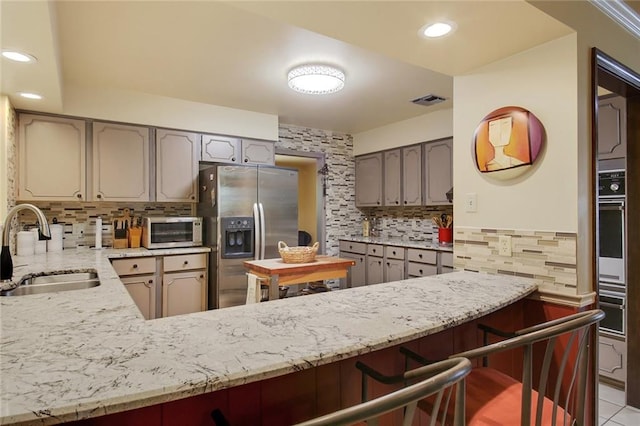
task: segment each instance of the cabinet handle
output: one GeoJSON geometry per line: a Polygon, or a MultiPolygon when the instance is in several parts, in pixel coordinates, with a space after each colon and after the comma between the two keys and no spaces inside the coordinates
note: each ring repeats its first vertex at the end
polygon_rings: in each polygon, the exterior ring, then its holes
{"type": "Polygon", "coordinates": [[[405,199],[404,204],[407,204],[407,201],[405,199]]]}
{"type": "Polygon", "coordinates": [[[245,158],[244,161],[245,163],[249,161],[248,158],[245,158]]]}
{"type": "Polygon", "coordinates": [[[77,198],[80,199],[82,198],[82,194],[77,194],[77,198]]]}
{"type": "Polygon", "coordinates": [[[185,265],[189,265],[187,264],[189,263],[186,259],[183,264],[185,265]]]}
{"type": "Polygon", "coordinates": [[[133,264],[132,268],[133,266],[133,269],[137,269],[138,267],[138,265],[137,264],[133,264]]]}
{"type": "Polygon", "coordinates": [[[424,255],[420,254],[418,256],[421,260],[423,256],[424,255]]]}
{"type": "Polygon", "coordinates": [[[391,252],[394,254],[392,255],[396,255],[396,251],[391,252]]]}
{"type": "Polygon", "coordinates": [[[195,200],[195,196],[191,196],[191,200],[195,200]]]}
{"type": "Polygon", "coordinates": [[[390,263],[388,262],[385,264],[388,266],[390,266],[390,263]]]}
{"type": "Polygon", "coordinates": [[[397,201],[395,201],[395,204],[399,204],[399,202],[397,201]]]}
{"type": "Polygon", "coordinates": [[[236,162],[236,158],[234,157],[232,157],[231,160],[232,162],[236,162]]]}
{"type": "Polygon", "coordinates": [[[420,274],[423,274],[423,270],[421,268],[419,271],[420,274]]]}
{"type": "Polygon", "coordinates": [[[151,279],[147,282],[150,284],[153,284],[153,279],[151,279]]]}
{"type": "Polygon", "coordinates": [[[202,273],[200,276],[201,279],[205,277],[204,276],[202,273]]]}
{"type": "Polygon", "coordinates": [[[373,253],[377,252],[376,251],[376,249],[372,249],[373,253]]]}
{"type": "Polygon", "coordinates": [[[377,201],[376,204],[379,205],[380,205],[380,201],[377,201]]]}
{"type": "Polygon", "coordinates": [[[100,199],[102,198],[102,195],[101,194],[97,194],[97,198],[100,199]]]}

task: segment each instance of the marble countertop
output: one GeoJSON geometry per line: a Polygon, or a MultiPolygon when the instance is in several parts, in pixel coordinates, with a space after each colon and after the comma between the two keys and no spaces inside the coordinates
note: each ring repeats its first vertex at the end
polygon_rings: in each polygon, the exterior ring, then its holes
{"type": "Polygon", "coordinates": [[[453,244],[444,244],[436,243],[431,240],[414,241],[404,240],[398,238],[370,237],[354,236],[356,237],[342,238],[339,240],[348,241],[361,242],[366,243],[387,245],[414,248],[435,250],[445,252],[453,252],[453,244]]]}
{"type": "Polygon", "coordinates": [[[162,251],[100,250],[78,249],[23,258],[14,256],[17,278],[30,273],[70,269],[96,269],[102,285],[90,289],[15,297],[0,297],[0,376],[0,424],[19,422],[50,424],[97,416],[160,403],[264,379],[362,354],[422,337],[490,313],[535,291],[538,283],[525,278],[487,275],[464,271],[255,304],[145,321],[110,264],[109,258],[182,253],[184,249],[162,251]]]}

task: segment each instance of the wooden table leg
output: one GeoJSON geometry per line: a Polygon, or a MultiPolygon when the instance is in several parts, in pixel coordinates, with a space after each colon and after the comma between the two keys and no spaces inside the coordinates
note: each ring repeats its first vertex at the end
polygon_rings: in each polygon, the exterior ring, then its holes
{"type": "Polygon", "coordinates": [[[275,300],[279,299],[278,275],[272,275],[270,279],[269,288],[269,300],[275,300]]]}

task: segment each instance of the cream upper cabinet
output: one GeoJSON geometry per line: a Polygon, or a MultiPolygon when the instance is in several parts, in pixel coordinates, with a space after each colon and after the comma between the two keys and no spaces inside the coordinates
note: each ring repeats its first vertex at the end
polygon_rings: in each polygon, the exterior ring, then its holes
{"type": "Polygon", "coordinates": [[[402,166],[400,149],[393,150],[384,152],[384,206],[398,206],[401,204],[402,166]]]}
{"type": "Polygon", "coordinates": [[[597,130],[598,160],[602,160],[618,158],[624,158],[626,155],[626,99],[619,96],[601,98],[598,102],[597,122],[598,126],[597,130]]]}
{"type": "Polygon", "coordinates": [[[418,206],[422,204],[422,145],[415,145],[408,147],[402,148],[403,166],[402,171],[403,205],[410,206],[418,206]]]}
{"type": "Polygon", "coordinates": [[[202,138],[201,159],[204,161],[234,163],[241,163],[241,143],[240,139],[204,134],[202,138]]]}
{"type": "Polygon", "coordinates": [[[100,201],[150,201],[149,185],[150,181],[149,166],[149,129],[145,127],[95,122],[93,126],[93,198],[100,201]]]}
{"type": "Polygon", "coordinates": [[[424,186],[425,200],[424,204],[429,205],[447,205],[451,204],[446,197],[446,193],[453,187],[452,172],[452,156],[453,152],[452,139],[447,139],[424,144],[424,160],[425,164],[424,177],[424,186]]]}
{"type": "Polygon", "coordinates": [[[375,153],[356,157],[355,162],[355,204],[360,207],[373,206],[381,206],[383,201],[383,157],[382,153],[375,153]]]}
{"type": "Polygon", "coordinates": [[[198,159],[199,135],[195,133],[158,129],[156,133],[156,200],[160,202],[195,202],[197,197],[198,159]]]}
{"type": "Polygon", "coordinates": [[[85,154],[86,150],[85,127],[85,121],[54,117],[25,114],[20,114],[19,119],[19,172],[18,199],[23,200],[33,200],[82,201],[86,199],[86,163],[85,154]]]}
{"type": "Polygon", "coordinates": [[[202,142],[202,153],[201,157],[203,161],[234,163],[248,165],[275,165],[275,142],[249,139],[242,139],[211,135],[203,135],[202,142]]]}

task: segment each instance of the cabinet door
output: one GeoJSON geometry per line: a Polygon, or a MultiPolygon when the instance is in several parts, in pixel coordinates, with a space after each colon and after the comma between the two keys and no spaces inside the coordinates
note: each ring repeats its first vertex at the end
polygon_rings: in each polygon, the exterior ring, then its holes
{"type": "Polygon", "coordinates": [[[35,115],[21,114],[19,118],[19,190],[18,199],[23,200],[37,200],[82,201],[86,199],[86,157],[85,121],[35,115]]]}
{"type": "Polygon", "coordinates": [[[599,374],[603,376],[624,382],[626,381],[626,342],[600,335],[599,338],[599,374]]]}
{"type": "Polygon", "coordinates": [[[241,153],[241,143],[240,139],[223,137],[212,135],[203,135],[202,138],[201,157],[202,161],[233,163],[240,163],[241,153]]]}
{"type": "Polygon", "coordinates": [[[383,159],[382,152],[368,155],[357,157],[355,161],[355,188],[356,206],[381,206],[383,201],[382,196],[382,185],[383,181],[382,176],[382,163],[383,159]]]}
{"type": "Polygon", "coordinates": [[[345,288],[357,287],[365,285],[366,277],[366,265],[365,261],[366,255],[362,254],[353,253],[345,252],[340,252],[340,257],[353,260],[355,263],[355,265],[348,269],[346,281],[340,287],[345,288]]]}
{"type": "Polygon", "coordinates": [[[199,136],[194,133],[158,129],[156,135],[156,200],[172,202],[196,202],[198,170],[198,146],[199,136]]]}
{"type": "Polygon", "coordinates": [[[597,131],[598,143],[598,160],[602,160],[618,158],[624,158],[626,155],[626,99],[619,96],[601,99],[598,102],[597,122],[598,126],[597,131]]]}
{"type": "Polygon", "coordinates": [[[404,266],[405,262],[401,260],[391,259],[387,259],[385,266],[385,282],[399,281],[405,279],[405,275],[404,266]]]}
{"type": "Polygon", "coordinates": [[[403,205],[410,206],[417,206],[422,204],[422,145],[416,145],[408,147],[402,149],[403,163],[402,183],[403,205]]]}
{"type": "Polygon", "coordinates": [[[149,201],[149,129],[144,127],[105,123],[93,123],[93,195],[95,200],[104,201],[149,201]]]}
{"type": "Polygon", "coordinates": [[[147,320],[156,318],[156,286],[155,275],[138,275],[140,276],[121,277],[121,280],[124,284],[127,290],[143,315],[147,320]]]}
{"type": "Polygon", "coordinates": [[[162,286],[162,305],[163,317],[178,315],[202,311],[206,310],[206,284],[207,286],[206,272],[203,270],[199,271],[194,271],[164,274],[162,286]]]}
{"type": "Polygon", "coordinates": [[[274,142],[247,139],[243,139],[241,144],[242,154],[242,159],[243,163],[247,164],[270,165],[275,165],[275,146],[274,142]]]}
{"type": "Polygon", "coordinates": [[[399,206],[401,202],[401,183],[402,181],[401,152],[400,148],[395,150],[384,152],[384,206],[399,206]]]}
{"type": "Polygon", "coordinates": [[[425,205],[444,205],[451,204],[446,197],[446,193],[453,187],[452,174],[452,138],[448,139],[424,144],[424,154],[425,166],[424,171],[425,177],[424,181],[425,201],[425,205]]]}
{"type": "Polygon", "coordinates": [[[381,257],[367,256],[366,265],[366,285],[376,284],[384,282],[383,267],[383,258],[381,257]]]}

